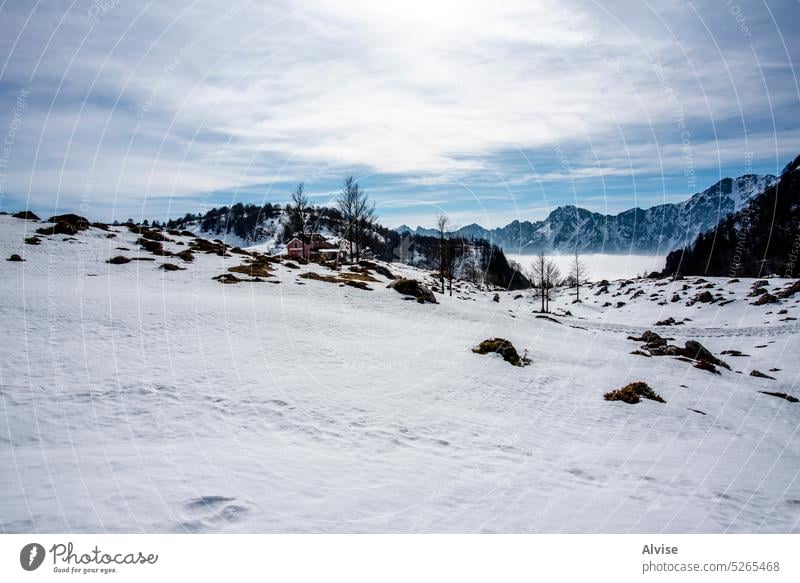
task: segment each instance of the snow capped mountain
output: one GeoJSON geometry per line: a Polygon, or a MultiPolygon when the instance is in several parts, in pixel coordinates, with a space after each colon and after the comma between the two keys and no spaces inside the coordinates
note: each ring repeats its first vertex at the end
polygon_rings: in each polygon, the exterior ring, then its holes
{"type": "MultiPolygon", "coordinates": [[[[459,230],[457,235],[468,238],[484,238],[501,247],[506,253],[572,252],[577,248],[580,252],[631,253],[665,253],[688,244],[699,234],[713,228],[723,219],[744,207],[754,196],[775,183],[776,176],[747,174],[734,179],[726,178],[683,202],[658,205],[648,209],[634,208],[615,215],[606,215],[570,205],[556,208],[542,221],[514,221],[503,227],[490,230],[475,224],[469,225],[459,230]]],[[[419,226],[415,232],[404,225],[406,233],[429,234],[419,226]]]]}
{"type": "Polygon", "coordinates": [[[666,261],[666,273],[741,276],[755,277],[773,273],[790,274],[794,273],[797,251],[796,226],[800,217],[800,155],[793,163],[787,166],[780,179],[754,197],[741,197],[737,200],[748,201],[744,206],[725,218],[711,230],[701,234],[682,249],[671,252],[666,261]]]}

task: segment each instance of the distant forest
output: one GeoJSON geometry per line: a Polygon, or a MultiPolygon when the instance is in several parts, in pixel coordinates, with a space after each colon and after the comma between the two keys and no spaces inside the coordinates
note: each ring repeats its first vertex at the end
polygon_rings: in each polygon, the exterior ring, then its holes
{"type": "MultiPolygon", "coordinates": [[[[501,248],[483,239],[463,238],[448,235],[444,238],[419,235],[402,235],[373,221],[365,235],[364,247],[369,249],[375,258],[389,262],[404,262],[439,271],[443,260],[446,264],[444,270],[449,275],[478,283],[510,289],[524,289],[531,285],[524,275],[508,262],[501,248]]],[[[188,213],[179,219],[171,219],[163,223],[152,221],[151,226],[172,229],[183,229],[196,225],[206,234],[220,238],[232,234],[253,244],[277,237],[279,242],[286,243],[295,233],[294,226],[297,209],[295,205],[277,205],[270,203],[262,205],[238,203],[234,205],[214,208],[204,213],[188,213]]],[[[339,208],[309,206],[303,209],[303,223],[309,232],[327,232],[344,236],[346,222],[339,208]]]]}
{"type": "Polygon", "coordinates": [[[800,256],[800,155],[785,168],[778,182],[753,198],[745,208],[723,220],[713,229],[698,236],[691,246],[670,253],[666,261],[665,274],[701,275],[729,277],[760,277],[773,274],[782,277],[797,277],[798,263],[800,256]]]}

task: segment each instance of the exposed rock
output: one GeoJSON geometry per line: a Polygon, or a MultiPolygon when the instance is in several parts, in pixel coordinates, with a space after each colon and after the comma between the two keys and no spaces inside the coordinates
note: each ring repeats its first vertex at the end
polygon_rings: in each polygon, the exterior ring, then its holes
{"type": "Polygon", "coordinates": [[[745,354],[738,350],[728,349],[730,350],[724,350],[719,354],[726,355],[737,357],[747,357],[750,355],[746,354],[745,354]]]}
{"type": "Polygon", "coordinates": [[[693,364],[693,367],[701,370],[705,370],[711,372],[715,374],[721,374],[714,364],[704,360],[699,360],[693,364]]]}
{"type": "Polygon", "coordinates": [[[16,254],[12,254],[7,260],[7,261],[16,262],[21,262],[25,260],[20,256],[21,255],[16,254]]]}
{"type": "Polygon", "coordinates": [[[775,377],[766,374],[754,369],[750,372],[750,376],[767,379],[776,380],[775,377]]]}
{"type": "Polygon", "coordinates": [[[372,291],[372,288],[369,287],[366,282],[357,280],[349,279],[345,279],[344,284],[348,286],[353,287],[364,290],[372,291]]]}
{"type": "Polygon", "coordinates": [[[662,320],[658,321],[653,325],[658,326],[671,326],[676,324],[676,320],[672,317],[667,317],[669,318],[662,320]]]}
{"type": "Polygon", "coordinates": [[[716,357],[698,341],[692,340],[687,340],[684,345],[683,355],[694,360],[707,362],[714,365],[721,366],[729,370],[731,366],[716,357]]]}
{"type": "Polygon", "coordinates": [[[647,329],[640,337],[628,336],[628,339],[639,342],[646,342],[646,348],[652,348],[666,346],[667,344],[667,340],[656,333],[647,329]]]}
{"type": "Polygon", "coordinates": [[[283,263],[287,268],[294,269],[300,269],[300,266],[290,261],[287,261],[283,263]]]}
{"type": "Polygon", "coordinates": [[[47,222],[55,224],[50,227],[45,227],[37,229],[37,233],[48,235],[63,234],[71,236],[76,234],[80,231],[87,230],[90,225],[89,221],[84,217],[73,214],[65,214],[63,215],[58,215],[48,218],[47,222]]]}
{"type": "Polygon", "coordinates": [[[384,266],[378,264],[373,262],[367,261],[360,261],[359,263],[362,267],[366,267],[387,278],[388,279],[395,279],[396,277],[389,269],[384,266]]]}
{"type": "Polygon", "coordinates": [[[555,318],[548,315],[542,314],[537,314],[535,317],[539,319],[542,319],[550,321],[558,324],[562,324],[562,322],[561,322],[555,318]]]}
{"type": "Polygon", "coordinates": [[[713,303],[715,300],[710,291],[705,291],[698,294],[691,300],[686,304],[690,306],[696,303],[713,303]]]}
{"type": "Polygon", "coordinates": [[[629,384],[622,388],[614,390],[608,393],[604,394],[604,399],[608,401],[622,401],[629,404],[635,404],[640,402],[641,398],[652,400],[663,403],[667,402],[644,382],[638,381],[629,384]]]}
{"type": "Polygon", "coordinates": [[[788,298],[799,292],[800,292],[800,280],[796,280],[791,284],[781,290],[777,291],[775,295],[783,299],[788,298]]]}
{"type": "Polygon", "coordinates": [[[798,398],[795,397],[786,393],[779,392],[759,391],[760,393],[776,397],[781,398],[793,403],[799,402],[798,398]]]}
{"type": "Polygon", "coordinates": [[[473,353],[481,354],[498,353],[507,362],[515,366],[525,366],[531,362],[525,357],[520,357],[517,351],[511,342],[502,338],[493,338],[482,341],[478,347],[472,349],[473,353]]]}
{"type": "Polygon", "coordinates": [[[125,264],[130,262],[131,260],[130,258],[123,256],[115,256],[107,261],[108,263],[113,264],[125,264]]]}
{"type": "Polygon", "coordinates": [[[499,303],[500,301],[500,297],[498,293],[495,293],[492,299],[493,302],[499,303]]]}
{"type": "Polygon", "coordinates": [[[20,211],[11,215],[13,218],[29,220],[33,220],[37,221],[41,219],[34,213],[28,210],[24,211],[20,211]]]}
{"type": "Polygon", "coordinates": [[[415,279],[400,278],[393,281],[387,286],[404,295],[415,297],[418,303],[438,303],[432,291],[415,279]]]}
{"type": "Polygon", "coordinates": [[[652,356],[683,356],[683,349],[677,346],[673,345],[667,345],[665,346],[654,346],[647,349],[652,356]]]}
{"type": "Polygon", "coordinates": [[[34,245],[38,245],[42,242],[40,238],[36,236],[31,236],[33,237],[25,238],[24,242],[27,244],[34,245]]]}
{"type": "Polygon", "coordinates": [[[756,301],[751,304],[757,306],[769,304],[776,303],[780,300],[775,296],[765,291],[756,301]]]}
{"type": "Polygon", "coordinates": [[[677,302],[681,301],[681,296],[677,293],[673,293],[672,297],[670,301],[674,303],[677,302]]]}
{"type": "Polygon", "coordinates": [[[36,230],[37,233],[44,235],[51,235],[62,234],[70,236],[78,234],[78,230],[71,224],[63,222],[59,222],[54,225],[49,227],[43,227],[36,230]]]}

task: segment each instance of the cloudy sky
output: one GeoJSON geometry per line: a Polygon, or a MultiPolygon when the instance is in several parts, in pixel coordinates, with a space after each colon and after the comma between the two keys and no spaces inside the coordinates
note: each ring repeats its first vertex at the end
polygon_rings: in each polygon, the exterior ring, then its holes
{"type": "Polygon", "coordinates": [[[285,202],[295,183],[304,180],[316,203],[329,202],[344,177],[352,173],[374,198],[384,224],[432,224],[435,213],[447,212],[458,226],[476,222],[492,228],[514,219],[540,219],[559,204],[575,204],[606,213],[680,200],[726,176],[779,172],[800,150],[800,96],[796,64],[800,54],[800,4],[792,2],[652,0],[540,1],[422,1],[314,0],[303,2],[74,0],[0,3],[0,206],[2,210],[77,211],[96,219],[161,218],[234,202],[285,202]]]}

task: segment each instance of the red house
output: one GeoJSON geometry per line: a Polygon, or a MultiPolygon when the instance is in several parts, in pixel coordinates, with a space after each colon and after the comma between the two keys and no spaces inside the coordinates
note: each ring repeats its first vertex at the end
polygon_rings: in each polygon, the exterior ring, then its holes
{"type": "Polygon", "coordinates": [[[287,254],[290,256],[299,256],[308,259],[314,254],[322,250],[330,249],[335,247],[327,242],[322,235],[315,233],[310,234],[296,234],[287,244],[287,254]]]}

